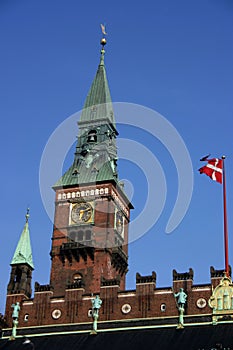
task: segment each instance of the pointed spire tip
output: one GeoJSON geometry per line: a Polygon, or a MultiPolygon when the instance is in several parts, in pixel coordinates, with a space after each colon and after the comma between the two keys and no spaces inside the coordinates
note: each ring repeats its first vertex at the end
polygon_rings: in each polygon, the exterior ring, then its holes
{"type": "Polygon", "coordinates": [[[27,210],[25,217],[26,219],[26,223],[28,223],[28,220],[30,216],[29,213],[30,209],[28,207],[27,210]]]}
{"type": "Polygon", "coordinates": [[[105,52],[104,48],[107,42],[106,37],[105,38],[106,34],[107,36],[106,29],[105,30],[106,26],[102,24],[101,25],[101,29],[103,36],[100,42],[101,46],[102,44],[101,55],[101,60],[102,61],[99,63],[103,65],[104,61],[104,56],[105,52]]]}

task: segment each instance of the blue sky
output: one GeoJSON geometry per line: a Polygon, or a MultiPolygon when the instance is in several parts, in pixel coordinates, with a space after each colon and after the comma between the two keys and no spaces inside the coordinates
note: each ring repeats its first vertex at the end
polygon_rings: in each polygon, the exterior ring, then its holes
{"type": "MultiPolygon", "coordinates": [[[[233,175],[232,126],[233,106],[232,100],[233,82],[233,3],[229,0],[177,0],[148,0],[143,2],[119,1],[84,2],[57,0],[20,0],[1,0],[0,7],[1,58],[0,71],[0,106],[2,135],[0,139],[1,159],[1,225],[2,229],[0,251],[1,258],[0,301],[0,312],[4,312],[5,293],[10,271],[9,265],[25,221],[24,217],[27,206],[31,208],[30,229],[35,269],[34,280],[44,284],[48,284],[50,265],[49,253],[51,245],[52,224],[45,210],[40,196],[39,179],[40,160],[47,141],[56,127],[68,117],[81,109],[99,62],[100,23],[105,22],[107,31],[106,68],[113,101],[139,104],[159,112],[173,125],[182,137],[190,154],[194,171],[194,186],[192,199],[186,215],[176,230],[169,235],[164,232],[175,201],[177,192],[177,175],[173,160],[161,142],[129,127],[119,127],[120,136],[136,140],[154,153],[160,162],[166,177],[168,191],[164,209],[159,219],[152,229],[129,247],[129,270],[127,282],[128,289],[135,289],[135,275],[137,271],[143,274],[150,274],[154,269],[157,273],[157,287],[170,286],[172,282],[172,268],[184,273],[191,266],[194,270],[194,280],[196,284],[210,282],[209,269],[212,264],[216,268],[224,268],[223,248],[222,189],[220,185],[199,174],[197,170],[201,165],[199,159],[210,152],[213,157],[227,154],[228,209],[230,261],[232,265],[232,227],[233,193],[231,182],[233,175]]],[[[119,166],[120,176],[133,184],[134,190],[132,219],[141,213],[146,197],[146,175],[130,162],[122,161],[119,166]]],[[[156,171],[153,179],[156,186],[156,171]]]]}

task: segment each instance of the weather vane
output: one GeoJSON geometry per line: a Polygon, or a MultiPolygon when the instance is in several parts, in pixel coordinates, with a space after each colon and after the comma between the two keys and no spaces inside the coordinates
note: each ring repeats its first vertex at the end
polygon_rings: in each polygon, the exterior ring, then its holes
{"type": "Polygon", "coordinates": [[[101,40],[102,50],[103,52],[101,53],[104,53],[104,46],[105,46],[107,42],[105,36],[107,35],[106,30],[106,25],[100,24],[101,28],[101,29],[103,36],[101,40]]]}
{"type": "Polygon", "coordinates": [[[102,33],[104,34],[102,35],[107,35],[106,30],[106,25],[104,24],[100,24],[102,33]]]}

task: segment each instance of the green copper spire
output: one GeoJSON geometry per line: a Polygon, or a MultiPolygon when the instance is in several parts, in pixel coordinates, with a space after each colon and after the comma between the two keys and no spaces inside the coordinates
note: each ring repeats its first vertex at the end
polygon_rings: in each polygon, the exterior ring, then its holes
{"type": "Polygon", "coordinates": [[[34,269],[34,266],[32,258],[32,253],[30,239],[29,229],[28,225],[29,213],[29,209],[27,209],[26,218],[26,222],[20,238],[14,254],[13,258],[11,262],[11,265],[23,264],[27,264],[34,269]]]}
{"type": "MultiPolygon", "coordinates": [[[[116,129],[114,114],[106,73],[104,60],[105,52],[106,39],[104,36],[101,40],[102,47],[100,61],[96,74],[86,99],[80,119],[78,123],[79,131],[74,161],[72,165],[68,170],[57,182],[53,187],[54,189],[58,187],[65,187],[84,184],[106,182],[118,182],[117,161],[116,137],[118,133],[116,129]]],[[[102,30],[102,33],[106,36],[106,32],[102,30]]]]}
{"type": "Polygon", "coordinates": [[[104,36],[101,40],[101,45],[102,45],[100,61],[97,72],[93,81],[85,102],[83,111],[82,112],[80,120],[78,124],[80,126],[84,123],[96,121],[106,119],[115,126],[115,121],[112,106],[112,102],[106,73],[104,60],[105,52],[104,48],[107,42],[104,36]]]}

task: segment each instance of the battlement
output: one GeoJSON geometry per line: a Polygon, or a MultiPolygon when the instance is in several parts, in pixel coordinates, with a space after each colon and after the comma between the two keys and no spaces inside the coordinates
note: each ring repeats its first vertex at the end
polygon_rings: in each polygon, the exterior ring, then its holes
{"type": "MultiPolygon", "coordinates": [[[[101,309],[100,317],[101,321],[152,318],[158,318],[169,319],[169,317],[178,317],[178,312],[176,300],[173,294],[178,292],[181,287],[187,295],[187,302],[185,306],[185,315],[188,317],[200,315],[209,315],[213,313],[209,303],[214,288],[218,285],[224,276],[223,270],[215,270],[212,266],[210,269],[210,283],[202,285],[193,285],[194,271],[190,268],[188,272],[178,272],[173,269],[173,286],[164,288],[156,288],[156,272],[152,271],[151,275],[143,276],[139,273],[136,274],[136,290],[120,290],[120,278],[107,279],[103,277],[100,282],[99,295],[103,302],[101,309]]],[[[19,320],[20,327],[27,327],[43,325],[78,323],[91,321],[90,316],[91,302],[93,295],[86,292],[81,276],[77,274],[77,280],[67,284],[64,294],[59,297],[55,296],[52,285],[40,285],[37,281],[35,284],[35,295],[34,299],[20,298],[21,309],[19,320]]],[[[12,303],[17,301],[17,295],[12,296],[8,294],[8,306],[6,312],[6,322],[10,325],[12,312],[11,307],[12,303]]]]}

